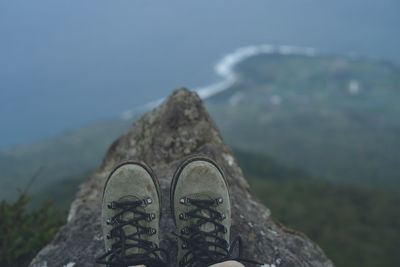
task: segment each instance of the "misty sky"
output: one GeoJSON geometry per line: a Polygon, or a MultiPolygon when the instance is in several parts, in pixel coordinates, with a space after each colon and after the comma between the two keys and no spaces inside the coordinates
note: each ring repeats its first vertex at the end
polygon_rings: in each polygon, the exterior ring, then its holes
{"type": "Polygon", "coordinates": [[[219,58],[241,46],[266,43],[310,46],[329,53],[342,54],[353,54],[400,63],[400,33],[400,4],[399,0],[375,1],[371,0],[301,1],[273,1],[205,0],[201,1],[173,0],[163,1],[137,0],[115,1],[89,0],[84,1],[24,0],[0,1],[0,122],[1,128],[0,149],[12,145],[26,143],[41,139],[106,118],[118,116],[125,110],[130,109],[166,95],[175,88],[182,86],[193,88],[203,86],[213,82],[217,79],[213,72],[213,65],[219,58]]]}

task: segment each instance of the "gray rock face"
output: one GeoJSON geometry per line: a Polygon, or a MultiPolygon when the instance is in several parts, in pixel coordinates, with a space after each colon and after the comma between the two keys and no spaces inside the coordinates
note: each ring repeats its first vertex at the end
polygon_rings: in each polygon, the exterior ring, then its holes
{"type": "Polygon", "coordinates": [[[110,147],[99,170],[88,178],[81,186],[71,207],[67,223],[59,232],[51,243],[41,250],[29,266],[97,266],[94,262],[95,258],[104,252],[102,235],[100,225],[100,207],[102,190],[106,178],[113,167],[120,161],[126,159],[139,159],[151,166],[158,177],[162,191],[161,246],[171,251],[172,266],[176,266],[176,237],[171,234],[174,229],[169,201],[169,188],[173,173],[180,160],[185,156],[195,153],[207,154],[219,163],[227,178],[230,187],[231,195],[233,224],[231,234],[232,239],[238,235],[242,236],[244,251],[244,256],[268,264],[278,266],[334,266],[318,246],[302,234],[286,228],[273,220],[269,210],[264,206],[253,196],[245,179],[231,151],[223,141],[219,132],[203,105],[197,94],[184,89],[178,89],[173,92],[160,106],[145,114],[134,124],[133,128],[114,142],[110,147]]]}

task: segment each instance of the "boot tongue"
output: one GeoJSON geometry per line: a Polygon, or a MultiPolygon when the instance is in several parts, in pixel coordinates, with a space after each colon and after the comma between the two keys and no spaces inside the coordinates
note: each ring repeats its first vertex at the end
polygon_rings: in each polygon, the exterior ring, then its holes
{"type": "MultiPolygon", "coordinates": [[[[215,230],[216,228],[214,224],[210,222],[206,222],[200,226],[200,230],[204,232],[211,232],[215,230]]],[[[210,212],[205,210],[202,210],[200,214],[201,214],[201,216],[208,218],[212,217],[211,216],[210,212]]]]}
{"type": "MultiPolygon", "coordinates": [[[[216,226],[214,223],[210,222],[204,222],[199,228],[200,231],[210,233],[208,232],[212,232],[216,230],[216,226]]],[[[212,214],[210,211],[203,209],[197,214],[199,215],[206,218],[211,218],[212,214]]],[[[209,200],[215,200],[207,195],[202,195],[204,194],[200,195],[196,195],[196,198],[194,199],[209,200]]],[[[206,237],[206,240],[209,242],[215,243],[216,242],[216,238],[212,237],[206,237]]],[[[196,223],[202,219],[196,219],[196,223]]],[[[214,246],[210,248],[216,250],[216,248],[214,246]]]]}
{"type": "MultiPolygon", "coordinates": [[[[124,232],[126,237],[135,233],[139,231],[138,227],[129,224],[126,225],[121,228],[124,232]]],[[[141,216],[131,211],[126,211],[120,218],[124,221],[128,221],[141,216]]],[[[131,248],[130,248],[125,251],[125,255],[136,254],[140,254],[145,252],[145,250],[141,248],[135,247],[131,248]]],[[[125,196],[119,200],[120,202],[129,201],[138,201],[139,199],[133,196],[125,196]]],[[[134,240],[129,239],[125,239],[125,244],[138,244],[138,242],[134,240]]],[[[135,209],[141,211],[144,211],[144,207],[140,206],[135,209]]],[[[138,223],[142,225],[146,222],[142,220],[138,223]]],[[[140,239],[141,237],[140,235],[136,235],[135,237],[140,239]]]]}

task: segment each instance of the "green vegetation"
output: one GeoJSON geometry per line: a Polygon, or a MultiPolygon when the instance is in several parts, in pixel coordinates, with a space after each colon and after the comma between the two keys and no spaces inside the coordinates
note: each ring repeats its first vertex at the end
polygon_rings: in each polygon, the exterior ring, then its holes
{"type": "Polygon", "coordinates": [[[289,168],[265,156],[235,150],[235,154],[253,191],[266,206],[270,208],[274,217],[286,226],[304,233],[321,246],[337,266],[371,267],[392,266],[397,266],[400,261],[400,256],[397,251],[400,246],[400,197],[394,194],[381,191],[362,189],[347,185],[338,185],[318,179],[313,179],[300,169],[296,176],[296,169],[289,168]]]}
{"type": "MultiPolygon", "coordinates": [[[[75,191],[76,187],[87,175],[100,166],[103,157],[111,143],[120,135],[130,127],[131,122],[124,120],[111,120],[88,126],[72,132],[53,138],[25,146],[11,148],[0,152],[0,200],[14,201],[19,197],[18,189],[22,188],[26,185],[31,174],[39,168],[41,168],[40,174],[30,190],[32,197],[32,201],[28,206],[38,206],[45,200],[50,198],[54,200],[56,207],[66,206],[64,205],[74,197],[73,193],[67,200],[63,199],[65,195],[60,195],[60,190],[64,190],[58,186],[67,186],[75,191]]],[[[68,189],[69,194],[72,191],[68,189]]]]}
{"type": "Polygon", "coordinates": [[[335,57],[319,57],[264,55],[251,58],[238,66],[239,80],[235,85],[208,100],[206,105],[228,144],[246,150],[251,150],[264,155],[269,155],[287,165],[303,169],[319,179],[324,179],[338,183],[345,183],[384,189],[400,193],[400,101],[400,69],[387,63],[375,62],[359,59],[351,59],[335,57]]]}
{"type": "Polygon", "coordinates": [[[40,208],[35,211],[28,211],[27,206],[31,198],[26,195],[22,193],[15,202],[9,203],[3,200],[0,205],[0,266],[18,267],[23,266],[27,266],[40,249],[51,241],[59,228],[64,222],[61,214],[53,209],[51,201],[46,201],[40,208]]]}

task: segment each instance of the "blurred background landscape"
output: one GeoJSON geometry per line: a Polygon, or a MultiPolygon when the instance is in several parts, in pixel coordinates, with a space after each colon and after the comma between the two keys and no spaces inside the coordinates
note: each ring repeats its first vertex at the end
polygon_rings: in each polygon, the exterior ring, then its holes
{"type": "Polygon", "coordinates": [[[226,141],[232,148],[253,190],[277,220],[287,226],[304,233],[321,246],[337,266],[395,266],[400,259],[397,251],[400,245],[400,52],[399,18],[400,4],[396,1],[267,1],[254,1],[247,3],[240,1],[203,1],[198,3],[183,1],[40,1],[0,2],[0,117],[1,127],[0,150],[0,226],[1,266],[23,266],[54,234],[65,219],[70,204],[80,183],[98,168],[108,147],[118,136],[131,127],[135,119],[176,88],[182,86],[198,91],[226,141]],[[21,236],[32,241],[21,242],[21,236]],[[30,198],[21,198],[26,193],[30,198]]]}

